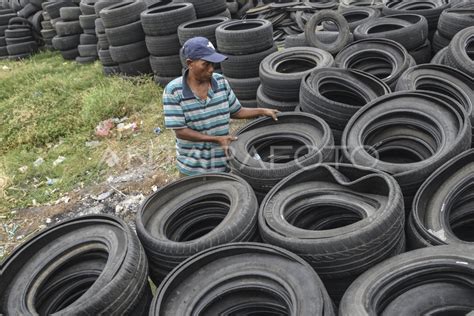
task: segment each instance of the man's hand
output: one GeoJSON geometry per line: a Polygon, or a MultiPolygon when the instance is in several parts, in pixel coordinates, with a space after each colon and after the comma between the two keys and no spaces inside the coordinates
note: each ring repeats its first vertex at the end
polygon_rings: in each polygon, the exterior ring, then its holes
{"type": "Polygon", "coordinates": [[[276,121],[278,121],[277,115],[279,112],[278,110],[266,108],[261,108],[262,114],[262,115],[266,116],[271,117],[276,121]]]}
{"type": "Polygon", "coordinates": [[[227,136],[216,136],[216,143],[218,143],[224,150],[226,156],[229,157],[229,146],[231,142],[237,140],[237,137],[229,135],[225,135],[227,136]]]}

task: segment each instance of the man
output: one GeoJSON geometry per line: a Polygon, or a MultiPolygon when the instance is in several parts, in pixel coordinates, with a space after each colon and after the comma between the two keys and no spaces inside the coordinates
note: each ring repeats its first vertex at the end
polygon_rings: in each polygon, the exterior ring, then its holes
{"type": "Polygon", "coordinates": [[[262,116],[269,116],[276,120],[278,111],[264,108],[248,108],[242,107],[226,80],[222,75],[214,73],[214,64],[224,61],[227,57],[216,52],[211,42],[203,37],[194,37],[185,42],[183,46],[183,53],[186,58],[187,69],[182,77],[176,78],[165,87],[163,98],[165,121],[166,128],[173,129],[177,139],[177,164],[181,175],[192,175],[210,172],[227,172],[228,145],[237,138],[229,135],[229,118],[246,119],[262,116]]]}

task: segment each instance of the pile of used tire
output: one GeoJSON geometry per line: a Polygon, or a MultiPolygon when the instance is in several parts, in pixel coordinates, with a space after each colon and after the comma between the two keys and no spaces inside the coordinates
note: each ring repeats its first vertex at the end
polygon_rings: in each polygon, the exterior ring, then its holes
{"type": "Polygon", "coordinates": [[[102,18],[100,16],[100,11],[105,8],[109,6],[113,5],[118,1],[100,0],[94,4],[94,9],[95,13],[98,18],[95,21],[95,29],[97,40],[98,55],[99,59],[103,66],[103,73],[107,76],[116,74],[120,73],[118,63],[114,62],[110,54],[109,47],[110,45],[105,32],[105,28],[103,24],[102,18]]]}
{"type": "Polygon", "coordinates": [[[8,28],[8,23],[10,19],[16,17],[13,10],[9,8],[3,8],[1,9],[0,10],[0,60],[9,58],[8,57],[8,53],[7,46],[5,39],[5,32],[8,28]]]}
{"type": "Polygon", "coordinates": [[[55,2],[45,8],[49,12],[50,16],[57,16],[55,11],[59,12],[59,19],[54,24],[57,35],[53,38],[52,43],[55,49],[59,50],[64,59],[69,60],[75,60],[79,55],[78,47],[80,43],[80,36],[83,32],[82,28],[79,21],[79,17],[82,13],[80,7],[72,3],[65,3],[59,9],[55,2]]]}
{"type": "Polygon", "coordinates": [[[54,26],[52,25],[51,18],[48,13],[44,8],[50,2],[43,2],[42,5],[43,9],[42,11],[43,21],[41,21],[41,28],[40,33],[46,49],[50,50],[54,50],[53,44],[52,43],[52,39],[57,35],[54,26]]]}
{"type": "Polygon", "coordinates": [[[30,56],[34,53],[38,51],[38,45],[33,36],[31,26],[27,19],[19,17],[16,17],[9,20],[8,28],[5,32],[5,41],[7,45],[7,50],[9,55],[9,59],[16,60],[23,59],[30,56]]]}
{"type": "Polygon", "coordinates": [[[79,22],[84,32],[80,36],[80,43],[78,46],[78,52],[80,56],[76,57],[76,62],[83,64],[93,62],[98,59],[98,53],[97,44],[98,40],[96,35],[95,26],[95,20],[98,18],[95,12],[94,3],[90,3],[84,1],[80,3],[80,9],[82,14],[79,17],[79,22]]]}

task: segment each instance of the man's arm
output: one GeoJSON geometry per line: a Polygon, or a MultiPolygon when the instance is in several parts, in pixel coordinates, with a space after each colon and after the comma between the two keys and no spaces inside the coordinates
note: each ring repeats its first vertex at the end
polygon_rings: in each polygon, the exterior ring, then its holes
{"type": "Polygon", "coordinates": [[[201,133],[189,128],[174,129],[177,138],[190,141],[203,142],[213,142],[219,144],[224,150],[227,156],[228,154],[228,147],[231,142],[238,138],[230,135],[220,136],[216,136],[208,135],[201,133]]]}
{"type": "Polygon", "coordinates": [[[273,109],[263,108],[251,108],[242,107],[240,110],[230,116],[235,119],[248,119],[255,118],[259,116],[266,116],[271,117],[275,120],[279,120],[277,118],[277,113],[279,113],[279,111],[273,109]]]}

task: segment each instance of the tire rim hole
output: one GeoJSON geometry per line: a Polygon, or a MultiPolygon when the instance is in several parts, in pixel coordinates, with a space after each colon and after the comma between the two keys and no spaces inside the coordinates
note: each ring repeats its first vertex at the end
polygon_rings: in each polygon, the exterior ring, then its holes
{"type": "Polygon", "coordinates": [[[173,5],[167,6],[161,6],[148,11],[149,14],[153,14],[166,12],[178,10],[186,7],[186,5],[174,4],[173,5]]]}
{"type": "Polygon", "coordinates": [[[252,29],[260,27],[262,25],[259,23],[249,23],[245,22],[247,23],[241,23],[233,25],[226,26],[225,29],[225,30],[232,31],[238,31],[252,29]]]}
{"type": "Polygon", "coordinates": [[[308,154],[309,149],[302,141],[290,138],[280,137],[273,137],[270,139],[258,139],[253,142],[250,142],[247,150],[252,158],[268,163],[287,163],[298,159],[308,154]]]}
{"type": "Polygon", "coordinates": [[[469,180],[469,183],[460,183],[460,190],[456,190],[453,195],[448,198],[446,202],[447,208],[448,220],[450,228],[453,234],[462,241],[469,242],[474,242],[474,180],[469,180]]]}
{"type": "Polygon", "coordinates": [[[275,68],[276,71],[280,73],[295,73],[304,72],[312,69],[316,67],[317,63],[314,61],[310,59],[302,58],[293,58],[285,60],[284,60],[277,64],[275,68]]]}
{"type": "Polygon", "coordinates": [[[148,7],[148,9],[154,9],[159,7],[164,6],[171,3],[173,1],[171,0],[162,0],[162,1],[155,3],[148,7]]]}
{"type": "Polygon", "coordinates": [[[223,22],[223,20],[220,20],[216,19],[214,20],[210,20],[197,22],[191,23],[183,27],[186,29],[204,27],[214,25],[223,22]]]}
{"type": "Polygon", "coordinates": [[[164,231],[166,237],[170,240],[177,242],[186,242],[198,239],[208,234],[216,228],[228,214],[230,207],[230,201],[225,195],[211,195],[204,198],[196,199],[180,208],[166,221],[164,231]]]}
{"type": "Polygon", "coordinates": [[[403,29],[404,27],[400,25],[390,24],[382,24],[384,25],[379,25],[372,27],[368,29],[367,33],[370,34],[385,32],[395,31],[396,30],[403,29]]]}
{"type": "Polygon", "coordinates": [[[342,84],[335,82],[331,80],[322,80],[319,87],[319,91],[321,95],[328,99],[332,101],[349,105],[357,107],[361,107],[369,102],[361,93],[346,86],[342,84]]]}
{"type": "Polygon", "coordinates": [[[380,79],[388,79],[392,74],[393,70],[393,64],[388,56],[383,55],[379,53],[373,52],[374,53],[365,52],[364,57],[363,59],[361,55],[357,54],[350,59],[347,64],[349,69],[354,69],[369,73],[375,76],[380,79]]]}

